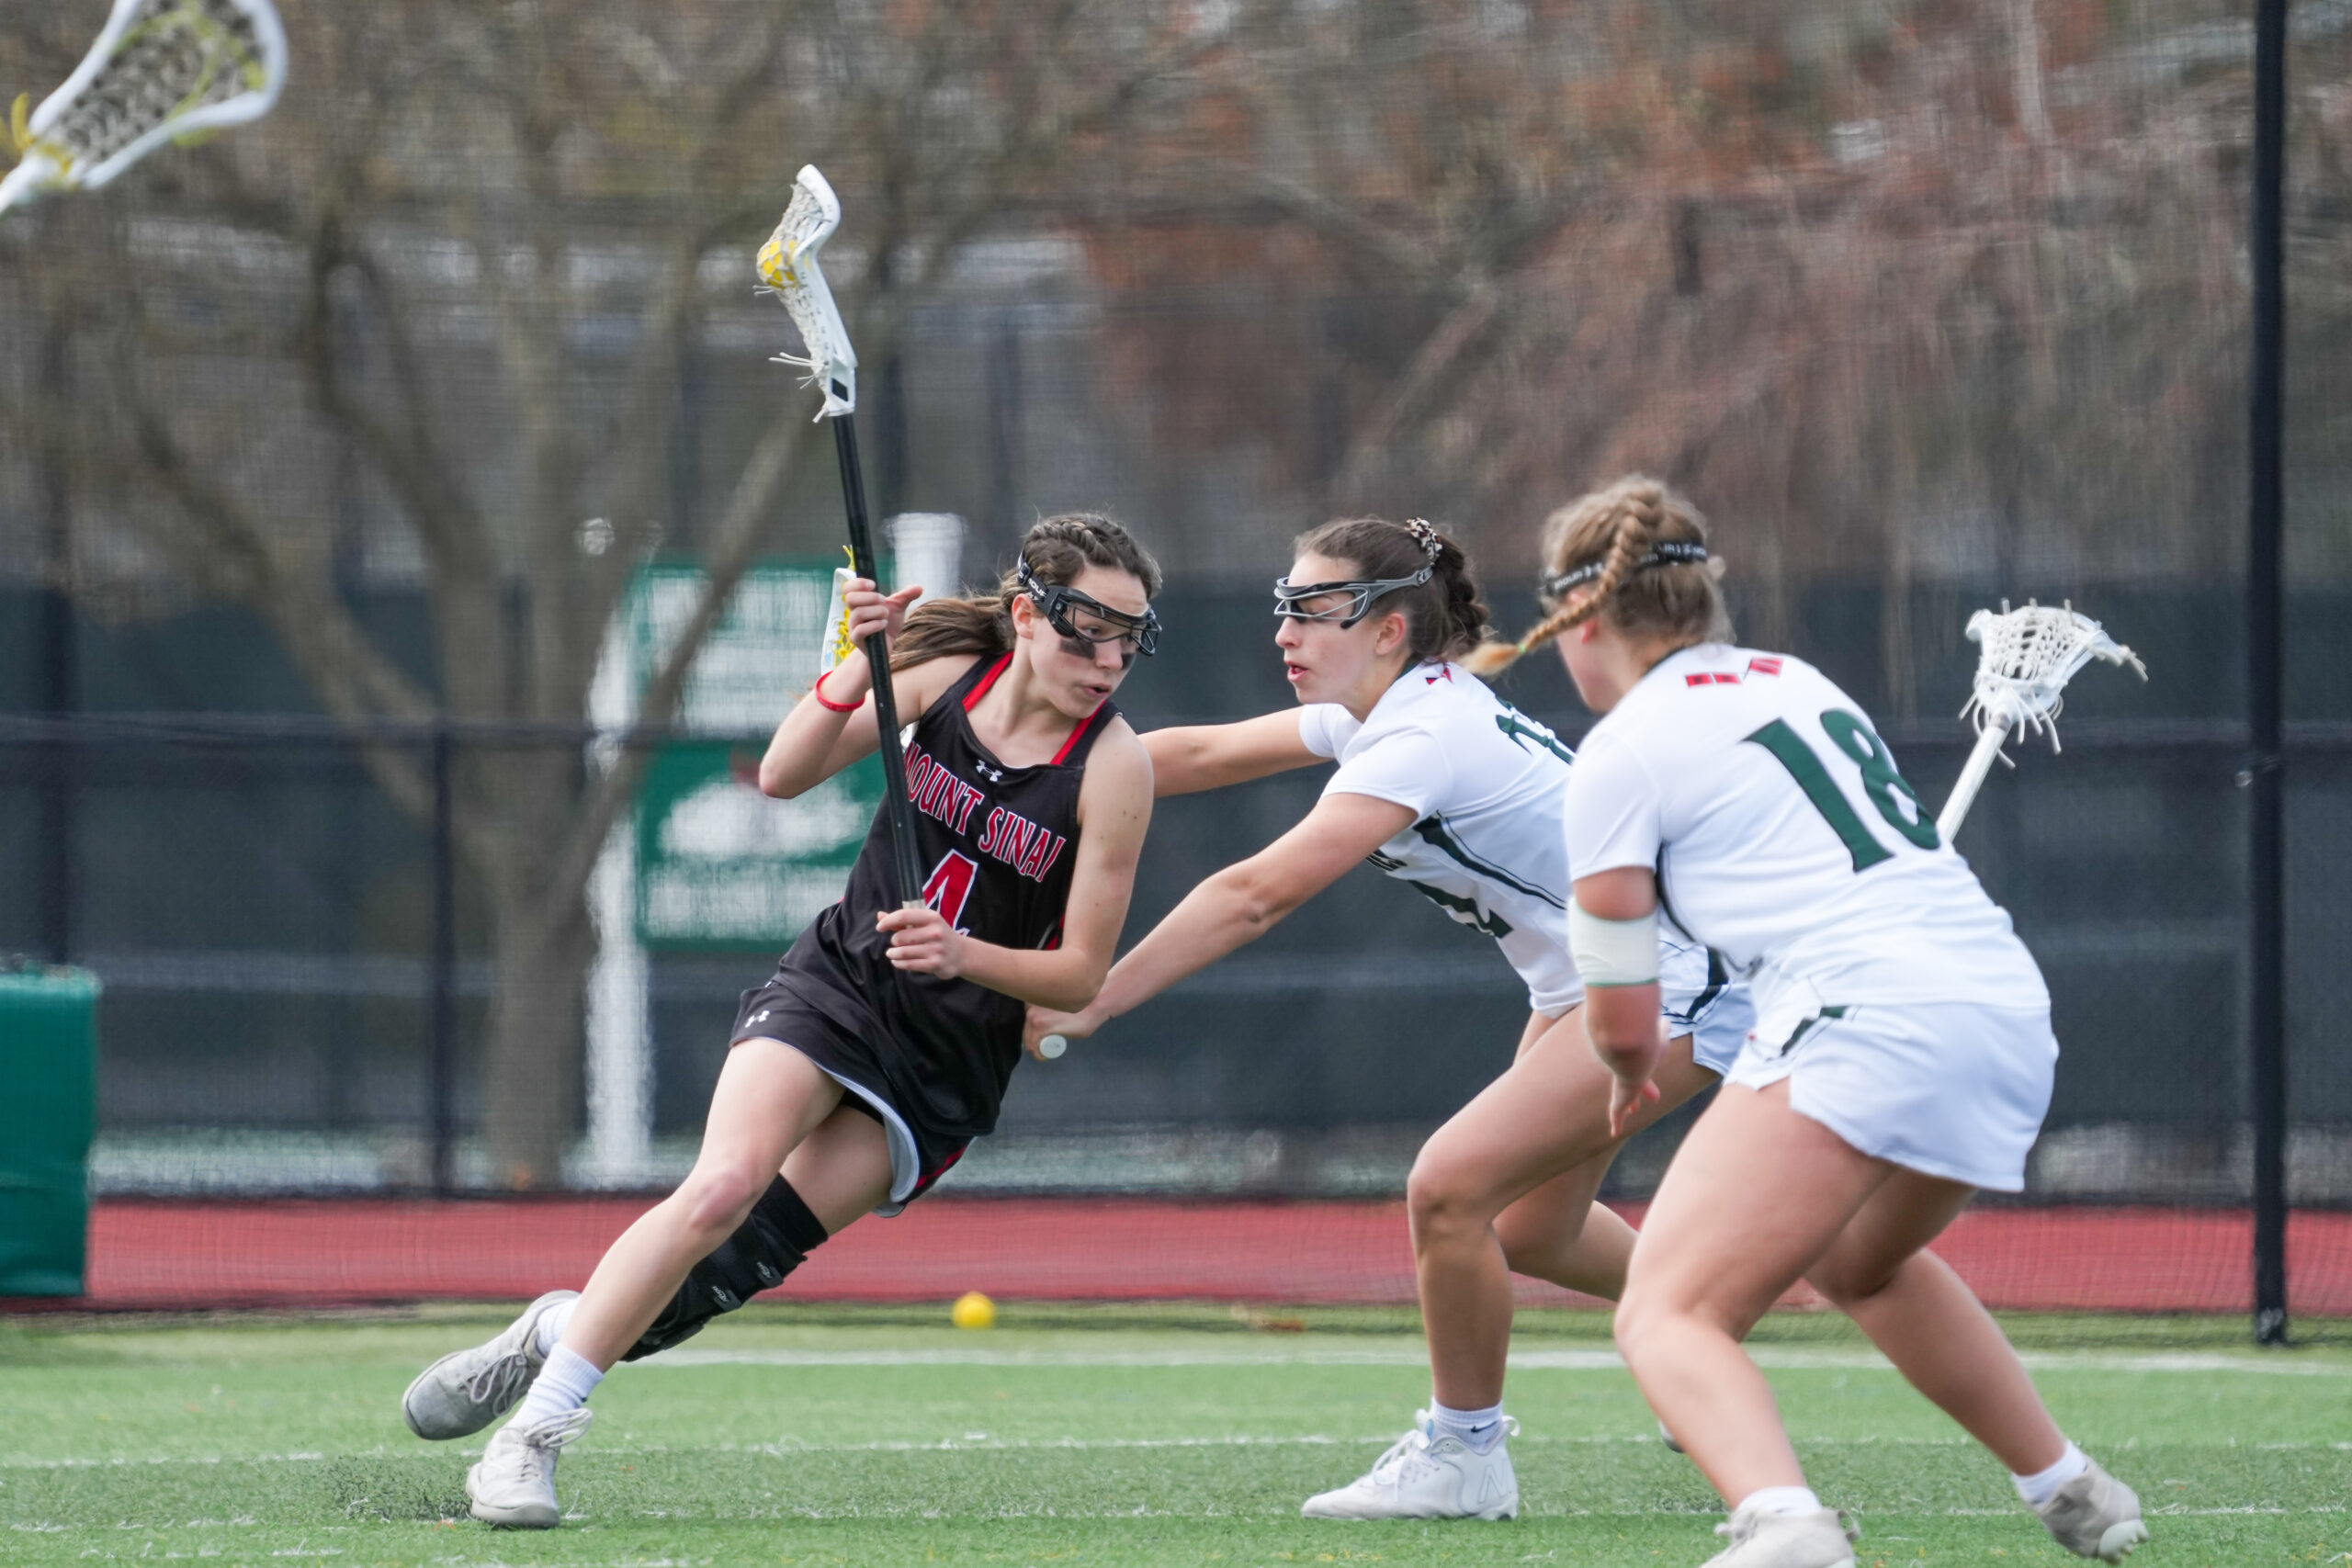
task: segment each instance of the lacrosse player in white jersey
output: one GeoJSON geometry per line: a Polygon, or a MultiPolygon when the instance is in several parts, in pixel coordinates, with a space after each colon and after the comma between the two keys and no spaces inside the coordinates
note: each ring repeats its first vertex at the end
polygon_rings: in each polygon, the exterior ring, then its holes
{"type": "Polygon", "coordinates": [[[2137,1498],[2064,1438],[1999,1329],[1954,1272],[1925,1248],[1980,1188],[2017,1191],[2050,1096],[2056,1053],[2043,980],[2008,920],[1947,844],[1868,719],[1841,690],[1802,660],[1718,641],[1717,583],[1702,519],[1656,481],[1629,479],[1569,508],[1546,538],[1544,592],[1554,611],[1519,648],[1555,638],[1583,700],[1603,717],[1584,741],[1566,789],[1567,857],[1576,875],[1568,923],[1594,1050],[1613,1076],[1612,1122],[1629,1125],[1660,1088],[1658,929],[1669,921],[1750,975],[1758,1020],[1722,1090],[1682,1144],[1645,1217],[1616,1314],[1616,1341],[1652,1407],[1733,1509],[1713,1568],[1852,1568],[1849,1531],[1808,1488],[1764,1380],[1739,1348],[1747,1330],[1801,1278],[1847,1312],[1914,1384],[1994,1452],[2057,1541],[2079,1554],[2117,1562],[2146,1537],[2137,1498]]]}
{"type": "Polygon", "coordinates": [[[1612,1077],[1591,1055],[1576,1014],[1583,992],[1566,948],[1567,864],[1560,818],[1570,754],[1548,729],[1510,707],[1453,660],[1477,644],[1487,620],[1464,552],[1427,524],[1361,519],[1329,524],[1301,537],[1290,574],[1276,585],[1277,643],[1303,706],[1234,724],[1164,729],[1147,735],[1159,795],[1203,790],[1334,759],[1340,763],[1311,814],[1265,851],[1206,880],[1116,965],[1095,1002],[1080,1015],[1032,1011],[1029,1036],[1080,1036],[1256,937],[1362,860],[1416,887],[1456,920],[1491,936],[1527,986],[1530,1013],[1513,1066],[1430,1139],[1408,1179],[1408,1213],[1434,1383],[1432,1407],[1362,1479],[1305,1503],[1309,1517],[1512,1517],[1520,1498],[1505,1440],[1513,1427],[1500,1408],[1512,1311],[1512,1269],[1613,1300],[1623,1283],[1633,1232],[1594,1197],[1622,1137],[1715,1081],[1743,1044],[1750,1020],[1744,991],[1698,944],[1666,935],[1658,961],[1668,1045],[1655,1073],[1662,1095],[1612,1133],[1608,1113],[1612,1077]]]}

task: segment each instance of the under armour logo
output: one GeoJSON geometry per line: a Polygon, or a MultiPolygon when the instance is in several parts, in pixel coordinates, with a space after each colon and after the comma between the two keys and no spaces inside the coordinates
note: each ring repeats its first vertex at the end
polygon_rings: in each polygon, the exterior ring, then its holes
{"type": "Polygon", "coordinates": [[[975,761],[974,770],[991,783],[1001,784],[1005,776],[1004,773],[987,764],[975,761]]]}
{"type": "Polygon", "coordinates": [[[1433,684],[1442,679],[1451,683],[1452,678],[1452,669],[1450,664],[1442,664],[1437,673],[1425,676],[1425,684],[1433,684]]]}

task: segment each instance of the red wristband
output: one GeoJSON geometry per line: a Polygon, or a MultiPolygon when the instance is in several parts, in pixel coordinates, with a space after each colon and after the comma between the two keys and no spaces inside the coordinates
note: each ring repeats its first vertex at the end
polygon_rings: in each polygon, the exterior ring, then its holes
{"type": "Polygon", "coordinates": [[[811,694],[820,706],[831,712],[847,714],[855,712],[863,704],[863,697],[858,702],[843,705],[829,700],[822,692],[822,681],[828,671],[820,674],[811,689],[811,694]]]}

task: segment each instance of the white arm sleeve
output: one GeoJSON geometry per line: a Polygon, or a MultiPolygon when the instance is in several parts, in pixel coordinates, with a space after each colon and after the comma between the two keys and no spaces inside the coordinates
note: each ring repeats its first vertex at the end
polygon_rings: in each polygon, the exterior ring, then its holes
{"type": "Polygon", "coordinates": [[[1336,704],[1310,704],[1301,707],[1298,715],[1301,743],[1314,755],[1326,759],[1335,758],[1341,744],[1355,727],[1355,721],[1342,705],[1336,704]]]}
{"type": "Polygon", "coordinates": [[[1589,737],[1569,771],[1564,813],[1568,864],[1572,880],[1623,866],[1656,867],[1661,842],[1661,792],[1633,749],[1604,730],[1589,737]]]}
{"type": "Polygon", "coordinates": [[[1323,790],[1324,795],[1347,792],[1405,806],[1420,818],[1443,807],[1452,793],[1453,768],[1445,751],[1434,737],[1416,730],[1384,737],[1369,749],[1343,761],[1323,790]]]}

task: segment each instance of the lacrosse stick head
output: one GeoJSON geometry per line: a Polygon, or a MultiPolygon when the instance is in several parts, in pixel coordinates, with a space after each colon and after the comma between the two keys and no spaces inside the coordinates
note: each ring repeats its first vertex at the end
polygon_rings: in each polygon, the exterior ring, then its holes
{"type": "Polygon", "coordinates": [[[10,128],[20,162],[0,183],[0,211],[44,193],[99,188],[166,141],[184,144],[226,127],[259,118],[274,107],[285,79],[288,51],[283,28],[269,0],[117,0],[102,35],[74,73],[27,117],[19,101],[10,128]]]}
{"type": "Polygon", "coordinates": [[[2046,607],[2033,604],[2012,611],[2005,600],[2000,613],[1979,609],[1967,623],[1966,636],[1980,645],[1980,661],[1963,718],[1972,718],[1978,732],[2014,730],[2020,739],[2029,728],[2048,733],[2056,747],[2055,721],[2063,707],[2063,689],[2073,675],[2093,659],[2132,668],[2144,680],[2145,667],[2132,650],[2109,638],[2098,622],[2071,610],[2071,605],[2046,607]]]}
{"type": "Polygon", "coordinates": [[[811,164],[800,169],[790,202],[774,233],[759,251],[756,263],[762,292],[773,294],[783,303],[803,340],[804,355],[778,355],[775,361],[798,367],[809,372],[803,384],[820,386],[825,399],[818,418],[843,416],[854,410],[856,357],[820,263],[821,249],[839,225],[842,210],[836,195],[820,172],[811,164]]]}

